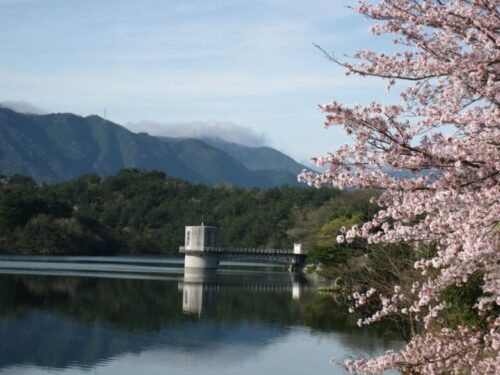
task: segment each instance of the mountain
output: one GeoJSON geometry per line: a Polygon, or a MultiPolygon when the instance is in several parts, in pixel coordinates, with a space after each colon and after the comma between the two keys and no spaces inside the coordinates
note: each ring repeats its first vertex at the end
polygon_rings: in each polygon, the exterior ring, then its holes
{"type": "Polygon", "coordinates": [[[240,186],[249,187],[265,187],[276,186],[286,184],[296,184],[296,175],[293,180],[287,176],[277,182],[273,182],[272,178],[249,170],[245,166],[222,151],[208,145],[200,140],[196,139],[168,138],[162,137],[161,139],[175,154],[178,160],[190,169],[196,171],[201,177],[203,182],[210,184],[229,183],[240,186]]]}
{"type": "Polygon", "coordinates": [[[204,138],[203,141],[208,144],[218,149],[223,151],[241,163],[250,170],[257,170],[264,171],[268,170],[277,171],[289,172],[295,175],[308,168],[303,165],[298,163],[290,157],[270,147],[250,147],[231,142],[228,142],[220,138],[204,138]]]}
{"type": "MultiPolygon", "coordinates": [[[[227,184],[244,187],[269,187],[287,184],[297,186],[296,173],[280,166],[278,162],[270,160],[269,165],[274,167],[261,170],[255,165],[264,165],[262,150],[257,150],[254,158],[260,162],[253,165],[251,159],[251,148],[240,147],[246,150],[243,156],[233,157],[228,151],[236,155],[237,145],[233,144],[216,147],[201,140],[174,138],[157,138],[144,133],[133,133],[119,125],[95,115],[83,117],[67,113],[40,115],[18,113],[6,108],[0,107],[0,174],[11,175],[16,174],[32,176],[38,181],[51,182],[59,182],[85,174],[94,173],[101,175],[111,175],[124,168],[135,168],[162,171],[173,177],[182,178],[193,182],[209,184],[227,184]]],[[[275,150],[277,154],[287,157],[275,150]]]]}

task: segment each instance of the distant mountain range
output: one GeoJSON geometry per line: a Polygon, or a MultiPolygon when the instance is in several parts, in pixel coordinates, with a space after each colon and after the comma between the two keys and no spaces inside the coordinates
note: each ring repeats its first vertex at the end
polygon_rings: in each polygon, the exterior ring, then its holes
{"type": "Polygon", "coordinates": [[[296,174],[307,167],[296,162],[286,155],[270,147],[250,147],[228,142],[218,138],[198,139],[156,137],[143,133],[134,133],[119,125],[95,115],[84,117],[66,113],[40,115],[19,113],[0,106],[0,174],[9,175],[17,174],[31,176],[37,180],[45,182],[59,182],[93,172],[100,175],[111,175],[124,168],[134,168],[160,170],[171,176],[185,179],[193,182],[209,184],[227,184],[244,187],[269,187],[285,185],[298,185],[296,174]]]}

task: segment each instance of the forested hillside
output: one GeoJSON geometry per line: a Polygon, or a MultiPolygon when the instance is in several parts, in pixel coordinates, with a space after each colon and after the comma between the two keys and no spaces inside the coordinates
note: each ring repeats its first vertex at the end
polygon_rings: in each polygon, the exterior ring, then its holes
{"type": "Polygon", "coordinates": [[[0,106],[0,173],[8,176],[16,174],[30,176],[39,182],[59,182],[92,173],[102,176],[112,175],[124,168],[136,168],[162,171],[171,176],[181,178],[193,182],[213,185],[222,184],[245,187],[267,187],[287,185],[300,186],[297,180],[297,174],[304,167],[285,155],[270,148],[254,148],[231,144],[230,150],[244,150],[244,155],[231,156],[221,148],[227,143],[222,142],[219,148],[196,139],[170,138],[157,138],[144,133],[136,134],[119,125],[95,115],[83,117],[68,113],[61,113],[42,115],[22,114],[0,106]],[[258,166],[247,162],[252,159],[258,161],[258,166]],[[295,167],[290,171],[290,164],[295,167]]]}
{"type": "Polygon", "coordinates": [[[222,242],[224,246],[291,247],[294,241],[303,241],[311,248],[320,234],[322,239],[337,235],[338,228],[325,226],[332,220],[342,221],[354,216],[359,218],[368,212],[369,204],[367,198],[357,199],[353,194],[325,188],[319,189],[286,187],[263,190],[256,188],[249,190],[224,186],[211,187],[168,177],[163,172],[148,172],[131,169],[120,172],[114,176],[103,177],[88,175],[59,184],[38,184],[30,178],[17,176],[1,178],[0,191],[0,251],[4,253],[43,253],[92,254],[139,253],[176,254],[183,242],[184,226],[204,223],[222,227],[222,242]],[[343,208],[343,201],[348,202],[348,206],[343,208]]]}

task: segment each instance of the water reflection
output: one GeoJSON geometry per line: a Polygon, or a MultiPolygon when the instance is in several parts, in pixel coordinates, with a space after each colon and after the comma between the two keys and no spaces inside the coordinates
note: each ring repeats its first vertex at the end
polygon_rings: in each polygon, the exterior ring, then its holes
{"type": "Polygon", "coordinates": [[[218,270],[208,269],[185,269],[182,281],[178,283],[179,290],[182,291],[182,311],[187,314],[193,314],[201,316],[203,310],[209,308],[217,303],[217,296],[223,287],[226,290],[231,289],[236,292],[247,291],[253,293],[280,293],[289,294],[294,301],[300,301],[301,295],[311,291],[313,287],[304,275],[292,273],[281,273],[280,277],[264,278],[260,277],[249,280],[240,276],[231,280],[225,279],[218,270]]]}
{"type": "Polygon", "coordinates": [[[357,330],[354,319],[345,314],[345,309],[336,308],[330,297],[317,297],[310,280],[283,272],[220,270],[217,272],[178,273],[142,276],[136,273],[133,278],[119,278],[129,274],[67,276],[20,274],[0,274],[0,372],[35,374],[46,373],[55,370],[73,374],[92,369],[97,373],[139,373],[143,375],[158,373],[250,374],[261,373],[302,373],[315,366],[317,374],[333,372],[327,362],[331,355],[341,357],[354,353],[378,352],[395,344],[392,340],[381,338],[378,332],[357,330]]]}
{"type": "Polygon", "coordinates": [[[203,310],[203,305],[208,306],[213,300],[213,293],[218,286],[217,283],[217,270],[200,270],[185,270],[184,273],[183,281],[178,284],[179,290],[182,290],[182,312],[189,314],[196,314],[200,316],[203,310]]]}

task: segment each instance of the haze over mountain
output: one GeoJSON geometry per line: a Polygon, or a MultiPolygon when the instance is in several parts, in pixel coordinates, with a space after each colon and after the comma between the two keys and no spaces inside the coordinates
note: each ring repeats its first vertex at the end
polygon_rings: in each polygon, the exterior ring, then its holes
{"type": "Polygon", "coordinates": [[[55,182],[66,180],[88,173],[95,173],[101,175],[111,175],[124,168],[133,168],[161,170],[171,176],[185,179],[194,182],[210,184],[228,184],[245,187],[267,187],[285,185],[298,185],[296,174],[305,167],[278,151],[268,147],[252,148],[214,139],[210,140],[151,136],[145,133],[134,133],[119,125],[95,115],[83,117],[68,113],[62,113],[42,115],[24,114],[0,106],[0,173],[7,175],[18,174],[32,176],[38,181],[55,182]]]}
{"type": "Polygon", "coordinates": [[[15,101],[7,100],[9,101],[4,101],[0,102],[0,108],[6,108],[10,109],[19,113],[30,114],[47,114],[47,112],[41,109],[30,103],[23,100],[21,101],[15,101]]]}
{"type": "Polygon", "coordinates": [[[208,120],[210,121],[180,122],[172,122],[164,123],[152,121],[128,122],[123,125],[133,132],[145,132],[154,136],[159,136],[202,139],[207,138],[220,138],[226,141],[246,146],[255,147],[268,145],[268,137],[264,134],[260,134],[248,127],[236,124],[232,122],[224,121],[208,120]]]}

